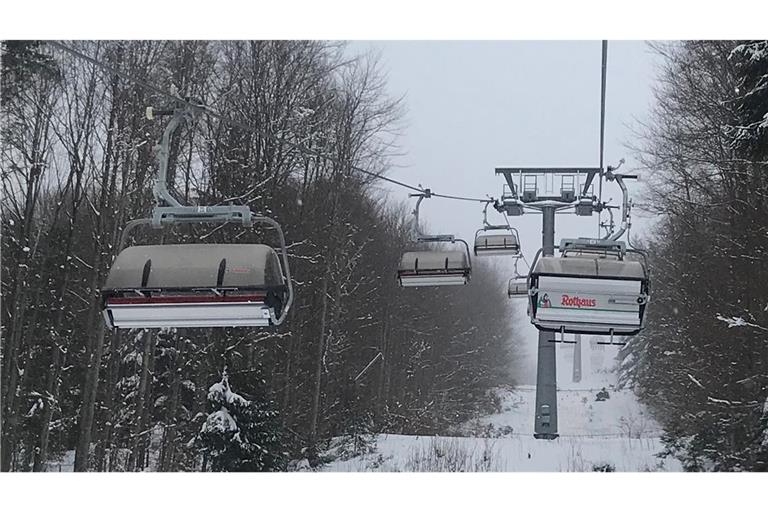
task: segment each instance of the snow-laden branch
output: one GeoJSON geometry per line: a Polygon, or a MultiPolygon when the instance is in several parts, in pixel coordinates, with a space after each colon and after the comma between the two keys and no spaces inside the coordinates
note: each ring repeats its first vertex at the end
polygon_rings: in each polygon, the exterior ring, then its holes
{"type": "Polygon", "coordinates": [[[719,314],[717,314],[716,318],[721,321],[726,323],[728,326],[728,328],[739,327],[750,327],[764,331],[768,332],[768,328],[752,323],[748,322],[741,317],[733,316],[729,318],[723,316],[719,314]]]}
{"type": "Polygon", "coordinates": [[[691,374],[688,373],[686,374],[692,382],[702,389],[705,389],[701,382],[691,375],[691,374]]]}

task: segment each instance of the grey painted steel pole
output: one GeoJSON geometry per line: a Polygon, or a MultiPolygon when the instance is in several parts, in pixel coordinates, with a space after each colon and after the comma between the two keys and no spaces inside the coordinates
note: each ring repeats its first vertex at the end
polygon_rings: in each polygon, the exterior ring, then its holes
{"type": "Polygon", "coordinates": [[[575,337],[576,344],[574,346],[573,372],[572,377],[572,381],[575,383],[580,382],[582,377],[582,334],[576,334],[575,337]]]}
{"type": "Polygon", "coordinates": [[[552,206],[541,206],[542,216],[542,256],[554,256],[555,215],[556,207],[552,206]]]}
{"type": "MultiPolygon", "coordinates": [[[[536,407],[534,431],[534,437],[538,439],[556,439],[558,435],[558,429],[556,367],[556,346],[554,332],[539,331],[536,397],[536,407]]],[[[554,256],[555,206],[545,206],[541,208],[543,221],[542,228],[542,257],[554,256]]]]}

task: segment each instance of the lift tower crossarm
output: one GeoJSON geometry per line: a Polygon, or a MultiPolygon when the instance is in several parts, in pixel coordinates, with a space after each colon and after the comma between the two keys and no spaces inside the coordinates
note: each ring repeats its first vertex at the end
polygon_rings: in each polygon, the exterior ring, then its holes
{"type": "Polygon", "coordinates": [[[520,176],[524,174],[585,174],[585,183],[582,188],[581,193],[582,196],[586,195],[589,188],[595,176],[601,174],[601,168],[595,167],[582,166],[580,167],[495,167],[495,174],[500,174],[504,175],[508,185],[515,195],[518,195],[518,187],[515,183],[515,176],[520,176]]]}
{"type": "Polygon", "coordinates": [[[601,171],[602,170],[598,168],[596,172],[589,172],[586,177],[581,193],[582,196],[586,196],[589,188],[596,174],[600,173],[601,171]]]}

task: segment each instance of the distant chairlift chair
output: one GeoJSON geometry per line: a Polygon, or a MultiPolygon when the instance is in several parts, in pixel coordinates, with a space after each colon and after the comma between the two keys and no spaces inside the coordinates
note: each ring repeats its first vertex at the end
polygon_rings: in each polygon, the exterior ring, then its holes
{"type": "Polygon", "coordinates": [[[519,236],[516,229],[509,226],[501,225],[490,225],[486,224],[476,232],[474,246],[474,252],[475,256],[509,255],[515,257],[520,257],[520,247],[519,236]]]}
{"type": "Polygon", "coordinates": [[[514,265],[514,277],[509,280],[508,285],[508,298],[527,298],[529,295],[529,288],[528,284],[529,276],[525,275],[525,276],[519,274],[517,266],[519,259],[516,259],[514,265]]]}
{"type": "MultiPolygon", "coordinates": [[[[471,273],[471,267],[468,251],[417,251],[407,252],[403,254],[398,270],[398,276],[399,282],[402,287],[436,286],[461,285],[468,283],[471,273]]],[[[463,242],[461,239],[454,242],[463,242]]]]}
{"type": "Polygon", "coordinates": [[[468,244],[463,240],[455,238],[454,235],[424,235],[419,232],[419,208],[422,200],[430,197],[431,193],[428,188],[424,194],[417,194],[418,199],[414,213],[417,236],[415,240],[416,244],[442,243],[463,244],[465,250],[429,250],[405,252],[402,256],[397,272],[397,278],[401,287],[421,287],[463,285],[469,282],[471,274],[471,258],[468,244]]]}
{"type": "MultiPolygon", "coordinates": [[[[507,223],[506,225],[492,225],[487,222],[487,208],[493,203],[490,201],[485,204],[483,211],[483,227],[475,232],[474,251],[475,256],[496,256],[505,255],[515,257],[515,277],[509,280],[508,287],[508,295],[510,297],[528,296],[527,277],[518,275],[517,266],[518,259],[522,256],[518,231],[507,223]]],[[[498,210],[502,212],[505,208],[505,201],[493,205],[498,210]]]]}

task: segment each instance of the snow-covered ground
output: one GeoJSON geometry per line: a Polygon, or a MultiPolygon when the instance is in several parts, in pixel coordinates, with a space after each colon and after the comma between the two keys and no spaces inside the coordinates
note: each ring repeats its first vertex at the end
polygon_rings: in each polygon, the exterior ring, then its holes
{"type": "Polygon", "coordinates": [[[597,348],[598,358],[593,352],[585,345],[585,376],[578,384],[571,382],[573,348],[560,350],[558,356],[558,378],[560,383],[558,392],[559,438],[555,440],[538,440],[533,438],[533,424],[535,401],[535,387],[527,385],[508,390],[497,390],[502,402],[501,412],[468,422],[459,429],[460,437],[437,437],[378,434],[372,452],[345,460],[336,460],[324,466],[323,471],[592,471],[595,467],[609,465],[617,471],[681,471],[681,466],[676,459],[662,459],[656,456],[664,448],[659,438],[662,432],[658,424],[650,417],[631,390],[613,390],[616,376],[610,371],[616,351],[615,347],[597,348]],[[603,386],[610,392],[610,398],[603,402],[595,402],[595,395],[603,386]]]}
{"type": "Polygon", "coordinates": [[[521,471],[529,472],[542,471],[574,472],[593,471],[598,467],[609,465],[616,471],[681,471],[677,461],[669,459],[661,460],[654,455],[663,448],[657,438],[634,439],[624,438],[578,438],[562,436],[555,441],[535,440],[532,436],[500,438],[407,436],[382,434],[377,437],[375,453],[342,461],[338,460],[324,466],[323,471],[521,471]]]}
{"type": "Polygon", "coordinates": [[[46,472],[73,472],[74,470],[75,450],[71,450],[66,452],[65,452],[61,458],[55,459],[48,462],[46,472]]]}
{"type": "MultiPolygon", "coordinates": [[[[560,437],[554,441],[533,439],[533,423],[535,403],[535,386],[522,384],[513,389],[497,389],[501,402],[501,412],[470,421],[458,428],[456,437],[413,436],[382,433],[376,436],[372,452],[352,458],[340,458],[322,467],[323,471],[592,471],[595,467],[609,465],[617,471],[682,471],[676,459],[661,459],[656,456],[663,448],[659,438],[662,430],[638,402],[631,390],[614,390],[616,375],[612,373],[617,348],[584,344],[583,352],[583,378],[578,382],[572,382],[573,346],[558,346],[558,420],[560,437]],[[603,402],[595,402],[595,395],[603,386],[610,392],[610,398],[603,402]]],[[[75,451],[70,451],[60,460],[49,462],[48,471],[72,471],[75,451]]],[[[301,461],[296,469],[310,469],[306,461],[301,461]]],[[[153,457],[147,470],[153,470],[155,462],[153,457]]]]}
{"type": "Polygon", "coordinates": [[[617,471],[681,471],[679,463],[673,459],[661,459],[655,456],[664,448],[659,439],[660,429],[637,402],[631,391],[610,391],[611,398],[604,402],[594,402],[596,390],[561,390],[558,394],[560,438],[551,441],[534,439],[532,434],[535,391],[531,386],[502,392],[502,412],[470,422],[464,428],[470,437],[436,437],[381,434],[376,437],[374,452],[346,460],[337,460],[323,467],[324,471],[413,471],[417,470],[566,471],[592,471],[594,466],[610,465],[617,471]]]}

